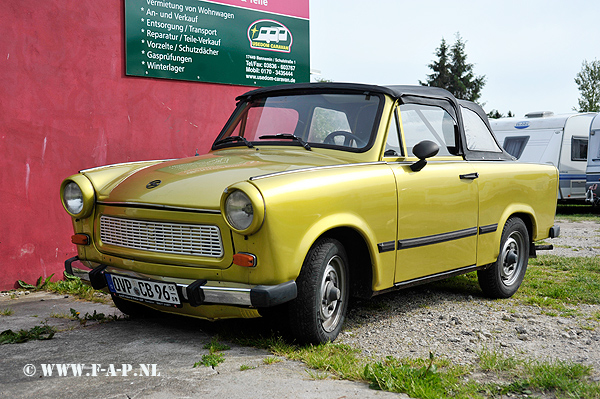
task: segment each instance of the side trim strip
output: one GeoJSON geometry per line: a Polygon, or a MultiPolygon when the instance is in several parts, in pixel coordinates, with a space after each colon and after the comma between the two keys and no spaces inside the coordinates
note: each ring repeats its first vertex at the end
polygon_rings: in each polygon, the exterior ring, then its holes
{"type": "Polygon", "coordinates": [[[156,204],[138,203],[128,202],[115,202],[97,201],[97,204],[107,206],[115,206],[136,208],[164,210],[186,212],[200,213],[211,214],[221,214],[220,210],[199,209],[193,208],[181,207],[164,205],[156,204]]]}
{"type": "Polygon", "coordinates": [[[477,235],[477,227],[470,228],[451,232],[428,236],[409,239],[401,240],[398,241],[398,250],[430,245],[464,238],[477,235]]]}
{"type": "Polygon", "coordinates": [[[394,241],[390,241],[386,242],[377,244],[379,252],[379,253],[388,252],[396,250],[396,242],[394,241]]]}
{"type": "Polygon", "coordinates": [[[479,227],[479,233],[480,235],[485,234],[492,233],[496,231],[498,227],[498,223],[490,225],[482,226],[479,227]]]}

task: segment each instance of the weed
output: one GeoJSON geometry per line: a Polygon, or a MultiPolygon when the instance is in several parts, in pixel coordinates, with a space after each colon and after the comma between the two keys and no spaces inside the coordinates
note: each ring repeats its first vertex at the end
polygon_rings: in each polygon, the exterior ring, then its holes
{"type": "Polygon", "coordinates": [[[27,331],[22,329],[17,332],[13,332],[12,330],[6,330],[0,333],[0,344],[6,344],[21,343],[26,342],[30,340],[45,340],[52,339],[56,331],[53,327],[46,325],[41,326],[36,326],[27,331]]]}
{"type": "Polygon", "coordinates": [[[205,344],[203,348],[209,350],[209,354],[203,355],[201,361],[194,363],[193,367],[203,366],[215,368],[221,363],[225,361],[224,355],[218,352],[231,349],[229,346],[218,342],[219,337],[216,335],[211,338],[211,340],[209,343],[205,344]]]}
{"type": "Polygon", "coordinates": [[[8,308],[0,310],[0,315],[3,316],[10,316],[14,314],[14,311],[11,309],[8,308]]]}
{"type": "Polygon", "coordinates": [[[269,365],[284,361],[280,358],[275,356],[269,356],[263,359],[263,363],[269,365]]]}
{"type": "Polygon", "coordinates": [[[224,357],[222,353],[213,353],[211,354],[203,355],[201,361],[199,362],[194,363],[193,367],[195,368],[200,366],[211,367],[214,369],[216,367],[221,363],[225,361],[224,357]]]}
{"type": "Polygon", "coordinates": [[[39,277],[34,285],[26,283],[22,280],[17,280],[17,282],[21,288],[22,288],[30,290],[41,290],[45,288],[47,286],[51,279],[54,275],[54,273],[45,279],[41,276],[39,277]]]}
{"type": "Polygon", "coordinates": [[[230,348],[228,345],[217,342],[219,338],[217,334],[211,338],[211,341],[203,346],[204,349],[208,349],[211,354],[222,351],[229,350],[230,348]]]}
{"type": "Polygon", "coordinates": [[[67,314],[63,313],[52,313],[48,316],[51,318],[61,319],[76,320],[76,319],[77,318],[72,315],[67,314]]]}
{"type": "Polygon", "coordinates": [[[243,365],[240,366],[240,371],[244,371],[252,369],[256,369],[256,366],[251,366],[243,364],[243,365]]]}
{"type": "Polygon", "coordinates": [[[102,323],[119,320],[119,316],[111,315],[107,316],[103,313],[98,313],[95,309],[92,315],[87,312],[82,317],[79,312],[72,308],[70,310],[72,320],[78,320],[81,325],[85,325],[88,321],[96,321],[102,323]]]}

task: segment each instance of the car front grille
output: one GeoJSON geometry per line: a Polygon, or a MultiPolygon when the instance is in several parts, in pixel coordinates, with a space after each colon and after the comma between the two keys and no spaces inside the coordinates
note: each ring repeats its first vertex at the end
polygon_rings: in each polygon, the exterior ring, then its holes
{"type": "Polygon", "coordinates": [[[223,246],[219,228],[215,226],[156,222],[127,219],[108,216],[100,216],[100,238],[102,243],[127,248],[139,250],[173,254],[199,256],[218,258],[223,256],[223,246]]]}

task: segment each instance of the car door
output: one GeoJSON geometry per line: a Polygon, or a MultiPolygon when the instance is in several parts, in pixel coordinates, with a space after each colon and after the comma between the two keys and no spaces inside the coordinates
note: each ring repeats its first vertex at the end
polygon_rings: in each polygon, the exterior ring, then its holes
{"type": "Polygon", "coordinates": [[[472,266],[476,264],[478,215],[478,190],[475,171],[457,152],[456,122],[444,108],[433,105],[405,104],[395,111],[396,127],[392,126],[388,135],[387,148],[384,158],[393,170],[396,178],[398,201],[395,284],[400,285],[415,282],[423,278],[432,277],[454,270],[472,266]],[[428,159],[427,165],[419,171],[413,171],[410,166],[418,160],[412,154],[412,148],[424,139],[436,142],[440,148],[438,155],[428,159]]]}

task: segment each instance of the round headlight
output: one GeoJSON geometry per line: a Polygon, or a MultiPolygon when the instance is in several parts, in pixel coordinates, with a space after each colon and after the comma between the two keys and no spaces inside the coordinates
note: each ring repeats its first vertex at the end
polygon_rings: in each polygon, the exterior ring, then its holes
{"type": "Polygon", "coordinates": [[[65,185],[63,193],[64,204],[67,211],[72,214],[79,214],[83,209],[84,203],[83,198],[83,194],[79,186],[75,182],[71,181],[65,185]]]}
{"type": "Polygon", "coordinates": [[[228,226],[235,232],[239,234],[248,235],[254,234],[262,227],[265,217],[265,201],[260,191],[252,184],[248,182],[238,182],[225,189],[221,198],[220,209],[228,226]]]}
{"type": "Polygon", "coordinates": [[[250,227],[254,218],[254,211],[252,203],[250,199],[246,194],[239,190],[236,190],[228,196],[225,202],[225,211],[228,222],[237,230],[245,230],[250,227]]]}
{"type": "Polygon", "coordinates": [[[95,202],[95,192],[90,180],[83,175],[79,174],[70,177],[63,181],[61,185],[61,198],[64,208],[72,217],[79,218],[86,218],[92,213],[95,202]]]}

